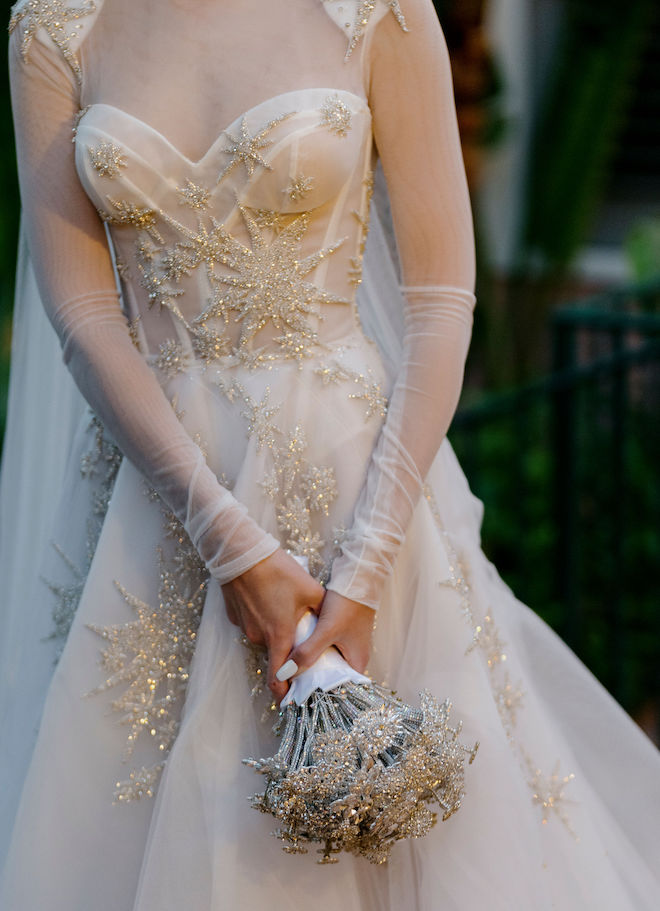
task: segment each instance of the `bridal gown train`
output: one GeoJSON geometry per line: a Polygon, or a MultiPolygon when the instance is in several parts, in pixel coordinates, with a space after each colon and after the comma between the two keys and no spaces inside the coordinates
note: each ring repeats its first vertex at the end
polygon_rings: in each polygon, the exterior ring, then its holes
{"type": "Polygon", "coordinates": [[[40,294],[77,383],[90,403],[73,437],[50,543],[36,556],[26,651],[3,666],[3,838],[9,842],[0,894],[1,911],[218,911],[229,908],[336,911],[529,911],[656,911],[660,904],[660,754],[549,627],[511,593],[480,549],[481,503],[472,495],[445,435],[457,399],[471,322],[471,229],[445,53],[430,0],[83,0],[21,0],[10,24],[13,98],[24,214],[40,294]],[[248,669],[249,653],[225,614],[221,585],[281,546],[309,560],[310,571],[330,588],[378,609],[370,673],[415,704],[422,689],[451,700],[466,742],[481,741],[460,811],[422,838],[397,844],[387,866],[344,854],[337,865],[318,866],[315,853],[289,857],[271,834],[274,822],[248,806],[261,781],[240,759],[272,754],[276,742],[248,669]],[[403,274],[405,304],[381,246],[367,239],[376,144],[387,181],[403,274]],[[393,368],[386,355],[386,300],[405,309],[404,350],[393,368]]]}

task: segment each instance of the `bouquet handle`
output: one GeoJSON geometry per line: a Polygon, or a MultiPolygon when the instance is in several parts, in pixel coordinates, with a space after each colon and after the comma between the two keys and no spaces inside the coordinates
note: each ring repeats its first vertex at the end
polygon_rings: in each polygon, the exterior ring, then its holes
{"type": "MultiPolygon", "coordinates": [[[[326,692],[347,682],[358,683],[371,683],[370,679],[352,668],[335,647],[332,646],[325,650],[313,665],[291,680],[289,689],[280,704],[280,710],[285,709],[291,702],[295,702],[298,706],[302,705],[317,688],[326,692]]],[[[294,640],[296,647],[308,638],[316,627],[317,617],[312,611],[307,611],[298,623],[294,640]]]]}

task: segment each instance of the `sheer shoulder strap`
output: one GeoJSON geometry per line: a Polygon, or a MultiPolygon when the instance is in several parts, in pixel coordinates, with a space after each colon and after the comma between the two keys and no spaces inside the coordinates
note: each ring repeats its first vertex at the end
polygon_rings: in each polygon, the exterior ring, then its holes
{"type": "Polygon", "coordinates": [[[24,62],[28,61],[32,43],[35,38],[55,46],[71,68],[78,83],[82,82],[82,70],[77,54],[79,48],[92,26],[104,0],[20,0],[12,7],[9,25],[10,34],[16,29],[20,30],[20,49],[24,62]]]}
{"type": "Polygon", "coordinates": [[[324,7],[329,15],[346,35],[348,43],[346,53],[346,59],[348,59],[368,29],[371,28],[391,10],[403,31],[407,31],[407,25],[399,0],[322,0],[324,7]]]}

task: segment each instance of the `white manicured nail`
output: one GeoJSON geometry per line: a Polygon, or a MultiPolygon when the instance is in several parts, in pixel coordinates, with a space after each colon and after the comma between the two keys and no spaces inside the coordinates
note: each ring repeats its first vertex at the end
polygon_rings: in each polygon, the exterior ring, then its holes
{"type": "Polygon", "coordinates": [[[298,670],[298,666],[293,659],[289,659],[276,673],[276,677],[280,682],[284,682],[294,675],[298,670]]]}

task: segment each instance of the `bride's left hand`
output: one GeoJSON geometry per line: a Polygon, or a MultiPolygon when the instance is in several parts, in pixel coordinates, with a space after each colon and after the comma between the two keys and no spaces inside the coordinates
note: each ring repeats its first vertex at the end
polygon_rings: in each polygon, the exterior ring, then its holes
{"type": "Polygon", "coordinates": [[[295,676],[313,665],[320,655],[330,646],[336,646],[348,663],[361,674],[365,670],[371,653],[375,614],[374,610],[360,603],[346,598],[331,590],[325,593],[320,609],[318,622],[311,636],[298,646],[294,648],[289,656],[299,666],[295,676]]]}

